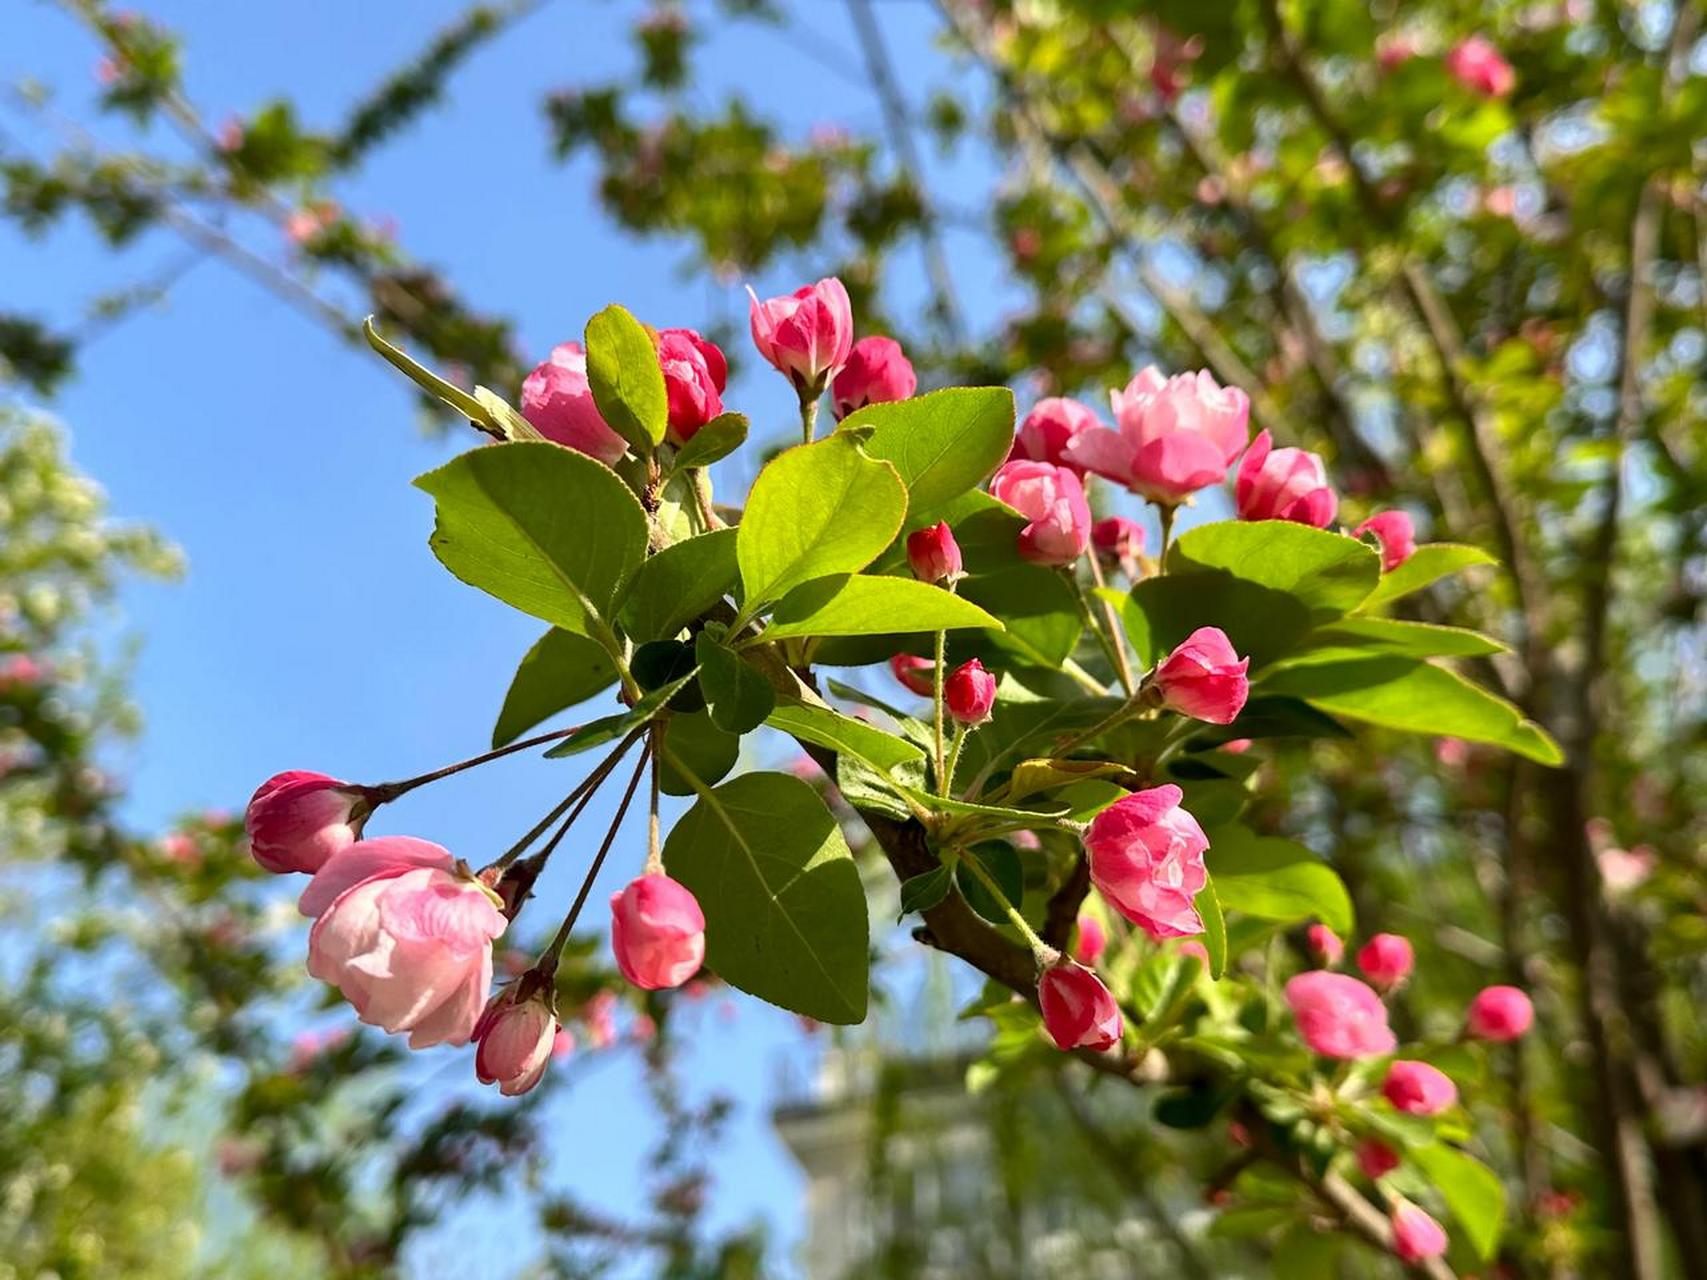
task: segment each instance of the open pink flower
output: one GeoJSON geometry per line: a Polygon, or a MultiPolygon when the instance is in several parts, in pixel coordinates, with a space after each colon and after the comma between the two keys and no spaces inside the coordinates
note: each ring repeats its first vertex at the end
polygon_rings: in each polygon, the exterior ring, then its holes
{"type": "Polygon", "coordinates": [[[868,404],[888,403],[912,398],[917,388],[916,373],[899,344],[891,337],[871,336],[854,343],[844,367],[835,376],[831,386],[833,411],[838,421],[868,404]]]}
{"type": "Polygon", "coordinates": [[[649,990],[679,987],[701,969],[705,956],[704,915],[692,892],[666,874],[656,873],[640,876],[611,898],[612,948],[620,971],[633,985],[649,990]]]}
{"type": "Polygon", "coordinates": [[[1337,510],[1337,496],[1328,483],[1324,464],[1316,454],[1297,448],[1273,449],[1271,435],[1264,429],[1251,444],[1239,468],[1236,485],[1236,501],[1239,517],[1244,520],[1286,520],[1322,529],[1332,522],[1337,510]]]}
{"type": "Polygon", "coordinates": [[[1491,98],[1504,97],[1514,89],[1516,80],[1515,71],[1493,43],[1481,35],[1472,35],[1456,44],[1446,56],[1444,65],[1451,76],[1467,89],[1482,96],[1491,98]]]}
{"type": "Polygon", "coordinates": [[[1030,460],[1068,467],[1081,475],[1083,470],[1067,457],[1068,448],[1084,431],[1101,428],[1102,424],[1090,408],[1077,401],[1062,397],[1050,397],[1039,401],[1026,416],[1018,431],[1008,461],[1030,460]]]}
{"type": "Polygon", "coordinates": [[[1457,1089],[1453,1081],[1437,1068],[1427,1063],[1411,1060],[1397,1060],[1390,1064],[1382,1086],[1383,1096],[1398,1110],[1418,1116],[1432,1116],[1451,1107],[1457,1100],[1457,1089]]]}
{"type": "Polygon", "coordinates": [[[1372,516],[1361,523],[1353,531],[1355,536],[1373,535],[1380,547],[1383,572],[1390,572],[1408,559],[1416,550],[1414,524],[1409,514],[1401,510],[1387,510],[1372,516]]]}
{"type": "Polygon", "coordinates": [[[332,855],[357,842],[364,822],[373,806],[364,790],[323,774],[307,771],[286,771],[270,778],[256,790],[245,812],[245,828],[252,857],[262,868],[274,873],[316,873],[332,855]]]}
{"type": "Polygon", "coordinates": [[[797,289],[794,293],[761,301],[749,286],[751,334],[760,355],[789,378],[801,395],[815,398],[834,375],[848,362],[853,344],[853,322],[849,297],[841,281],[833,277],[797,289]]]}
{"type": "Polygon", "coordinates": [[[501,1095],[516,1096],[530,1091],[541,1079],[548,1061],[553,1057],[560,1025],[543,996],[537,993],[525,999],[518,999],[516,985],[505,988],[489,1002],[477,1023],[473,1035],[478,1044],[475,1060],[476,1077],[483,1084],[498,1084],[501,1095]]]}
{"type": "Polygon", "coordinates": [[[1063,962],[1046,969],[1039,983],[1039,1000],[1045,1027],[1052,1040],[1063,1050],[1085,1047],[1100,1051],[1118,1042],[1122,1033],[1123,1021],[1117,1003],[1102,982],[1090,970],[1072,962],[1063,962]]]}
{"type": "Polygon", "coordinates": [[[410,1048],[468,1042],[485,1003],[492,978],[492,943],[507,926],[493,894],[474,879],[440,846],[412,837],[393,836],[356,842],[328,858],[304,891],[299,905],[304,914],[317,918],[309,939],[308,972],[339,987],[362,1021],[392,1032],[410,1032],[410,1048]]]}
{"type": "Polygon", "coordinates": [[[1533,1022],[1534,1012],[1530,998],[1519,988],[1506,985],[1493,985],[1480,991],[1469,1005],[1466,1016],[1467,1031],[1474,1038],[1495,1042],[1507,1042],[1518,1039],[1528,1031],[1533,1022]]]}
{"type": "Polygon", "coordinates": [[[660,364],[666,387],[669,427],[675,439],[685,443],[703,426],[724,411],[721,396],[727,381],[727,361],[720,349],[692,329],[676,328],[659,331],[657,341],[660,364]]]}
{"type": "Polygon", "coordinates": [[[1414,968],[1414,953],[1411,943],[1402,936],[1389,933],[1380,933],[1372,937],[1357,953],[1356,960],[1359,968],[1376,987],[1383,990],[1393,987],[1405,979],[1414,968]]]}
{"type": "Polygon", "coordinates": [[[628,450],[627,442],[604,421],[593,398],[588,380],[585,352],[579,343],[569,342],[555,346],[547,360],[536,367],[524,381],[521,393],[521,411],[526,420],[548,439],[613,466],[628,450]]]}
{"type": "Polygon", "coordinates": [[[1240,658],[1223,630],[1213,626],[1198,628],[1156,666],[1152,679],[1166,707],[1192,718],[1222,725],[1234,722],[1249,696],[1248,657],[1240,658]]]}
{"type": "Polygon", "coordinates": [[[1387,1022],[1387,1010],[1371,987],[1350,976],[1325,970],[1314,970],[1296,975],[1286,983],[1284,995],[1293,1012],[1302,1038],[1315,1053],[1339,1059],[1353,1059],[1391,1052],[1397,1041],[1387,1022]]]}
{"type": "Polygon", "coordinates": [[[1394,1252],[1401,1261],[1413,1263],[1444,1255],[1448,1244],[1447,1234],[1437,1221],[1414,1203],[1398,1197],[1394,1202],[1391,1213],[1394,1252]]]}
{"type": "Polygon", "coordinates": [[[1156,939],[1200,935],[1204,925],[1194,903],[1207,881],[1203,855],[1209,844],[1198,822],[1179,805],[1184,795],[1178,786],[1167,784],[1126,795],[1095,816],[1084,838],[1093,883],[1113,907],[1156,939]]]}
{"type": "Polygon", "coordinates": [[[1005,464],[991,480],[990,491],[995,498],[1020,512],[1029,522],[1018,536],[1018,552],[1024,559],[1048,565],[1072,565],[1088,548],[1092,518],[1080,479],[1071,469],[1041,462],[1018,461],[1005,464]]]}
{"type": "Polygon", "coordinates": [[[1196,491],[1221,482],[1247,440],[1250,403],[1242,389],[1220,387],[1208,371],[1165,377],[1152,365],[1136,375],[1124,390],[1111,393],[1118,430],[1099,427],[1081,432],[1066,449],[1068,463],[1116,481],[1159,504],[1175,506],[1196,491]]]}

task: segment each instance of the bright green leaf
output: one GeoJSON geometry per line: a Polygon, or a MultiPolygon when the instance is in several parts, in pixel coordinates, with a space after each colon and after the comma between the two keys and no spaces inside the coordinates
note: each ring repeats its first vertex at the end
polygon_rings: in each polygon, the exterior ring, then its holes
{"type": "Polygon", "coordinates": [[[1244,827],[1232,826],[1210,830],[1210,847],[1206,859],[1214,872],[1218,900],[1224,908],[1265,919],[1288,923],[1318,919],[1344,938],[1355,932],[1351,899],[1337,873],[1303,846],[1282,838],[1257,836],[1244,827]]]}
{"type": "Polygon", "coordinates": [[[1002,463],[1012,446],[1015,412],[1012,392],[1000,387],[963,387],[936,391],[909,400],[869,405],[856,411],[840,424],[839,431],[867,429],[866,451],[871,457],[891,461],[908,490],[910,507],[918,511],[946,503],[981,485],[1002,463]]]}
{"type": "Polygon", "coordinates": [[[1346,615],[1363,602],[1378,581],[1380,558],[1375,549],[1356,539],[1288,521],[1222,521],[1196,527],[1183,534],[1168,551],[1168,573],[1225,570],[1241,580],[1286,593],[1301,601],[1317,624],[1346,615]]]}
{"type": "Polygon", "coordinates": [[[568,757],[623,737],[633,730],[651,722],[664,710],[668,701],[694,680],[697,671],[645,693],[628,711],[587,723],[546,752],[547,757],[557,758],[568,757]]]}
{"type": "Polygon", "coordinates": [[[1462,1228],[1477,1256],[1485,1261],[1493,1258],[1504,1227],[1507,1205],[1505,1188],[1495,1173],[1473,1157],[1453,1147],[1437,1143],[1411,1149],[1408,1157],[1436,1187],[1462,1228]]]}
{"type": "Polygon", "coordinates": [[[868,930],[866,900],[857,869],[837,822],[810,785],[785,773],[753,772],[706,790],[672,830],[663,848],[667,870],[694,894],[706,916],[707,965],[731,985],[786,1009],[829,1023],[850,1024],[864,1020],[868,995],[868,930]]]}
{"type": "Polygon", "coordinates": [[[732,588],[736,577],[736,529],[715,530],[669,546],[645,560],[635,574],[621,604],[620,619],[629,636],[638,642],[674,636],[686,623],[701,615],[732,588]]]}
{"type": "Polygon", "coordinates": [[[494,749],[511,741],[535,725],[601,691],[616,679],[615,667],[605,648],[583,636],[553,628],[538,640],[523,659],[511,683],[491,738],[494,749]]]}
{"type": "Polygon", "coordinates": [[[614,303],[590,318],[585,332],[587,375],[593,398],[606,424],[642,452],[662,443],[668,426],[668,399],[654,336],[636,318],[614,303]]]}
{"type": "Polygon", "coordinates": [[[877,770],[888,770],[923,758],[923,750],[904,739],[826,707],[795,703],[778,705],[769,715],[767,724],[804,742],[834,750],[839,755],[856,757],[877,770]]]}
{"type": "Polygon", "coordinates": [[[702,426],[678,451],[675,458],[675,467],[679,469],[706,467],[731,454],[745,442],[749,431],[749,422],[745,415],[737,413],[724,413],[702,426]]]}
{"type": "Polygon", "coordinates": [[[1208,970],[1210,978],[1218,981],[1225,972],[1228,956],[1227,934],[1225,921],[1214,881],[1210,877],[1196,897],[1194,904],[1204,924],[1202,939],[1209,961],[1208,970]]]}
{"type": "Polygon", "coordinates": [[[1393,653],[1416,657],[1445,656],[1484,656],[1506,651],[1507,646],[1497,640],[1469,629],[1404,620],[1372,617],[1352,617],[1318,629],[1308,637],[1307,646],[1292,661],[1312,661],[1321,652],[1335,652],[1345,656],[1354,656],[1358,653],[1393,653]]]}
{"type": "Polygon", "coordinates": [[[1001,629],[1003,622],[972,602],[936,586],[910,579],[861,575],[838,575],[798,585],[778,604],[762,636],[769,641],[791,636],[836,636],[885,634],[901,630],[949,630],[965,628],[1001,629]]]}
{"type": "Polygon", "coordinates": [[[1375,589],[1361,604],[1359,611],[1367,613],[1394,600],[1423,589],[1442,578],[1474,566],[1496,564],[1496,558],[1480,548],[1463,544],[1433,543],[1419,546],[1409,558],[1394,569],[1382,575],[1375,589]]]}

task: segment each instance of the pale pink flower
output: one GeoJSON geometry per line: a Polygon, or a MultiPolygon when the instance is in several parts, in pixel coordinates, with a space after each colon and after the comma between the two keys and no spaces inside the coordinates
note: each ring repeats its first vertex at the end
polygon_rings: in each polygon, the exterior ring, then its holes
{"type": "Polygon", "coordinates": [[[1445,66],[1449,74],[1467,89],[1482,96],[1493,98],[1506,96],[1514,89],[1516,81],[1515,71],[1494,44],[1481,35],[1473,35],[1456,44],[1445,57],[1445,66]]]}
{"type": "Polygon", "coordinates": [[[1273,449],[1270,433],[1264,429],[1251,444],[1239,469],[1236,484],[1236,501],[1239,517],[1244,520],[1286,520],[1322,529],[1332,522],[1337,509],[1337,495],[1328,483],[1324,464],[1318,455],[1298,448],[1273,449]]]}
{"type": "Polygon", "coordinates": [[[640,876],[611,898],[612,923],[611,944],[620,971],[633,985],[650,990],[679,987],[701,968],[705,956],[704,916],[692,892],[666,874],[654,873],[640,876]]]}
{"type": "Polygon", "coordinates": [[[989,487],[992,495],[1024,516],[1029,522],[1018,536],[1018,552],[1024,559],[1048,565],[1072,565],[1088,548],[1092,518],[1080,479],[1072,470],[1042,462],[1018,461],[1005,464],[994,476],[989,487]]]}
{"type": "Polygon", "coordinates": [[[1292,977],[1283,991],[1305,1042],[1316,1053],[1339,1059],[1353,1059],[1391,1052],[1397,1041],[1387,1022],[1387,1010],[1373,990],[1354,977],[1326,970],[1312,970],[1292,977]]]}
{"type": "Polygon", "coordinates": [[[834,375],[848,362],[853,347],[853,321],[848,293],[839,278],[830,277],[791,293],[761,301],[750,287],[750,327],[755,346],[767,361],[788,377],[802,395],[815,398],[834,375]]]}
{"type": "Polygon", "coordinates": [[[473,1037],[478,1043],[475,1060],[476,1077],[483,1084],[498,1084],[502,1095],[515,1096],[529,1092],[541,1079],[548,1061],[552,1058],[559,1029],[557,1020],[542,992],[518,999],[519,988],[513,984],[497,994],[487,1005],[474,1028],[473,1037]]]}
{"type": "Polygon", "coordinates": [[[614,466],[628,450],[627,442],[606,423],[596,405],[588,382],[585,352],[579,343],[569,342],[555,346],[547,360],[536,367],[523,382],[520,404],[522,414],[545,438],[614,466]]]}
{"type": "Polygon", "coordinates": [[[1080,402],[1064,397],[1050,397],[1039,401],[1022,422],[1009,455],[1009,461],[1028,460],[1069,467],[1083,474],[1067,457],[1068,447],[1085,431],[1102,427],[1095,413],[1080,402]]]}

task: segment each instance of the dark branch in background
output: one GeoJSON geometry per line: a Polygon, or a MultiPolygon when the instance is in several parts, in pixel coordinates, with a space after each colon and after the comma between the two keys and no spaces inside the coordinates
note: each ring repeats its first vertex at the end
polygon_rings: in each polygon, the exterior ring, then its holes
{"type": "Polygon", "coordinates": [[[873,88],[880,100],[888,142],[901,173],[917,194],[921,247],[932,292],[931,311],[947,342],[956,349],[964,347],[966,338],[932,200],[923,179],[923,167],[909,120],[909,113],[889,59],[878,20],[871,7],[871,0],[846,0],[873,88]]]}

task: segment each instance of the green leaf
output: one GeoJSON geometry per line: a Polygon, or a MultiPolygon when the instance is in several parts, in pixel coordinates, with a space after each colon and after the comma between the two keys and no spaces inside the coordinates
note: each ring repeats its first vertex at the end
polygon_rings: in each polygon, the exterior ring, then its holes
{"type": "Polygon", "coordinates": [[[865,450],[871,457],[892,462],[908,492],[910,505],[915,511],[937,506],[980,486],[1002,463],[1012,446],[1015,416],[1013,393],[1004,387],[944,389],[904,401],[869,405],[853,413],[839,425],[838,432],[868,429],[865,450]]]}
{"type": "MultiPolygon", "coordinates": [[[[1024,899],[1024,871],[1018,852],[1009,844],[1002,841],[992,841],[977,845],[963,853],[962,862],[974,860],[996,882],[1006,902],[1018,908],[1024,899]]],[[[994,896],[975,872],[963,865],[956,867],[955,879],[962,895],[977,914],[991,922],[999,925],[1011,923],[1002,901],[994,896]]]]}
{"type": "Polygon", "coordinates": [[[965,628],[1001,629],[1003,622],[975,604],[937,586],[910,579],[861,575],[836,575],[798,585],[778,604],[762,638],[772,640],[793,636],[837,636],[887,634],[900,630],[949,630],[965,628]]]}
{"type": "Polygon", "coordinates": [[[1083,632],[1083,622],[1073,588],[1061,573],[1041,565],[1020,564],[996,573],[969,577],[960,586],[960,593],[1001,619],[1006,631],[990,638],[996,647],[1027,662],[1050,669],[1057,669],[1071,655],[1083,632]]]}
{"type": "Polygon", "coordinates": [[[1116,588],[1099,587],[1092,590],[1095,596],[1113,606],[1127,639],[1134,651],[1140,668],[1150,668],[1162,656],[1156,649],[1148,617],[1130,593],[1116,588]]]}
{"type": "MultiPolygon", "coordinates": [[[[485,388],[479,388],[472,394],[436,375],[395,346],[380,337],[371,315],[364,319],[362,333],[369,346],[424,390],[438,398],[458,413],[487,428],[504,432],[508,438],[538,440],[543,437],[522,418],[518,424],[500,420],[478,394],[485,388]]],[[[486,392],[493,399],[499,399],[492,393],[486,392]]]]}
{"type": "Polygon", "coordinates": [[[1024,760],[1015,766],[1010,776],[1007,788],[1001,798],[1008,804],[1015,804],[1033,795],[1090,780],[1124,775],[1131,771],[1124,765],[1100,761],[1046,758],[1024,760]]]}
{"type": "Polygon", "coordinates": [[[698,672],[691,672],[681,678],[647,692],[625,712],[596,720],[582,726],[545,753],[550,758],[561,758],[576,755],[595,746],[614,741],[656,718],[670,700],[693,681],[698,672]]]}
{"type": "Polygon", "coordinates": [[[1196,896],[1194,904],[1204,924],[1202,939],[1209,961],[1208,969],[1210,978],[1218,981],[1225,972],[1228,956],[1227,930],[1215,883],[1212,878],[1206,880],[1205,886],[1196,896]]]}
{"type": "Polygon", "coordinates": [[[1293,667],[1263,679],[1263,692],[1300,697],[1330,714],[1396,729],[1459,738],[1498,745],[1545,765],[1559,765],[1564,758],[1557,744],[1540,726],[1524,718],[1519,708],[1442,667],[1404,656],[1381,656],[1293,667]]]}
{"type": "Polygon", "coordinates": [[[1350,617],[1340,622],[1318,629],[1309,636],[1306,647],[1292,661],[1312,661],[1323,652],[1349,656],[1372,653],[1393,653],[1416,657],[1445,656],[1483,656],[1507,651],[1507,645],[1474,630],[1405,620],[1370,617],[1350,617]]]}
{"type": "Polygon", "coordinates": [[[931,870],[912,877],[902,883],[900,890],[900,906],[897,921],[909,914],[924,912],[936,906],[947,897],[953,880],[950,870],[946,865],[939,865],[931,870]]]}
{"type": "Polygon", "coordinates": [[[737,735],[748,732],[764,722],[776,705],[776,694],[768,679],[753,666],[704,631],[697,638],[695,650],[700,668],[700,685],[710,706],[711,719],[720,728],[737,735]]]}
{"type": "Polygon", "coordinates": [[[857,572],[884,550],[900,528],[906,512],[906,490],[892,465],[865,456],[852,436],[837,434],[816,443],[791,447],[770,462],[754,481],[738,531],[737,557],[749,611],[782,597],[795,587],[818,577],[857,572]]]}
{"type": "Polygon", "coordinates": [[[1485,1261],[1493,1258],[1504,1228],[1507,1205],[1505,1189],[1497,1175],[1478,1160],[1455,1148],[1438,1143],[1409,1150],[1409,1158],[1436,1187],[1462,1228],[1477,1256],[1485,1261]]]}
{"type": "Polygon", "coordinates": [[[1190,745],[1192,750],[1240,739],[1252,740],[1293,737],[1347,738],[1353,736],[1344,726],[1299,699],[1279,696],[1254,696],[1249,699],[1236,720],[1228,725],[1205,725],[1193,734],[1190,745]]]}
{"type": "Polygon", "coordinates": [[[851,1024],[864,1020],[868,997],[868,929],[865,897],[858,872],[837,822],[810,785],[787,774],[754,771],[704,791],[671,832],[663,850],[667,870],[695,895],[706,917],[707,964],[731,985],[784,1008],[828,1023],[851,1024]]]}
{"type": "Polygon", "coordinates": [[[907,763],[922,760],[924,753],[920,748],[904,739],[828,708],[795,703],[778,705],[766,719],[769,725],[802,741],[833,750],[839,755],[857,758],[878,771],[888,771],[907,763]]]}
{"type": "Polygon", "coordinates": [[[1382,575],[1376,587],[1362,603],[1358,611],[1367,613],[1394,600],[1418,591],[1447,576],[1477,565],[1497,564],[1496,558],[1480,548],[1463,544],[1433,543],[1419,546],[1409,558],[1394,569],[1382,575]]]}
{"type": "MultiPolygon", "coordinates": [[[[687,678],[698,671],[698,659],[692,644],[674,639],[648,642],[635,649],[629,663],[629,669],[634,681],[642,691],[650,691],[664,685],[687,678]]],[[[705,695],[694,680],[682,688],[668,704],[672,710],[692,714],[705,708],[705,695]]]]}
{"type": "Polygon", "coordinates": [[[544,440],[544,436],[502,397],[483,386],[476,385],[473,397],[485,412],[490,423],[503,433],[507,440],[544,440]]]}
{"type": "Polygon", "coordinates": [[[492,734],[492,746],[496,748],[510,742],[535,725],[601,691],[616,679],[615,666],[603,647],[583,636],[553,628],[538,640],[523,659],[513,679],[492,734]]]}
{"type": "Polygon", "coordinates": [[[674,462],[676,469],[707,467],[732,453],[745,442],[749,431],[749,422],[746,416],[738,413],[724,413],[705,424],[678,450],[674,462]]]}
{"type": "Polygon", "coordinates": [[[587,375],[593,398],[604,420],[612,429],[643,452],[663,442],[668,424],[668,399],[655,338],[632,314],[614,303],[590,318],[585,332],[587,375]]]}
{"type": "Polygon", "coordinates": [[[635,497],[614,473],[589,457],[550,443],[497,444],[473,450],[418,478],[415,483],[436,499],[436,526],[429,545],[454,576],[525,612],[572,632],[583,634],[608,615],[619,587],[643,560],[647,539],[646,517],[635,497]]]}
{"type": "Polygon", "coordinates": [[[708,714],[702,711],[694,714],[671,714],[666,731],[670,756],[680,760],[685,768],[691,771],[693,779],[683,775],[666,758],[659,761],[660,790],[675,797],[696,795],[693,780],[710,785],[721,781],[737,763],[740,752],[740,738],[713,725],[708,714]]]}
{"type": "Polygon", "coordinates": [[[620,619],[629,636],[638,642],[674,636],[688,622],[704,613],[730,590],[736,580],[736,528],[708,532],[667,547],[643,561],[621,603],[620,619]]]}
{"type": "Polygon", "coordinates": [[[1354,934],[1354,916],[1350,898],[1339,876],[1305,847],[1284,838],[1258,836],[1242,826],[1225,826],[1210,830],[1210,848],[1206,858],[1213,869],[1218,899],[1224,908],[1264,919],[1288,923],[1319,919],[1342,937],[1354,934]]]}

